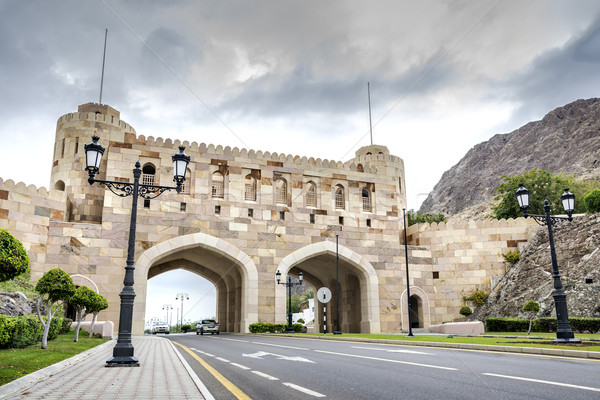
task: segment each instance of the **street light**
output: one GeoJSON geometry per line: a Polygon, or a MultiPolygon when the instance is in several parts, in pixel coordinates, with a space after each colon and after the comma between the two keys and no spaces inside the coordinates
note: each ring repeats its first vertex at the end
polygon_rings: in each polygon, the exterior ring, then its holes
{"type": "Polygon", "coordinates": [[[94,178],[99,171],[101,159],[105,150],[98,142],[99,136],[92,136],[92,143],[84,145],[86,156],[86,166],[89,176],[88,181],[90,185],[97,183],[103,185],[116,195],[120,197],[132,196],[132,205],[126,265],[125,269],[124,286],[120,295],[121,300],[120,309],[118,339],[113,351],[113,357],[106,361],[106,367],[123,366],[139,366],[139,361],[134,355],[134,348],[131,341],[132,331],[133,309],[135,294],[133,287],[134,281],[134,269],[135,241],[138,197],[149,199],[155,198],[164,192],[175,189],[179,193],[185,180],[185,171],[190,160],[189,156],[185,155],[183,146],[179,146],[179,152],[172,157],[174,172],[175,187],[149,185],[138,183],[141,175],[140,162],[136,162],[133,172],[134,183],[109,181],[94,178]]]}
{"type": "Polygon", "coordinates": [[[166,310],[166,321],[170,328],[171,324],[171,321],[169,317],[169,312],[170,310],[172,315],[172,311],[173,307],[171,304],[164,304],[162,308],[164,310],[166,310]]]}
{"type": "Polygon", "coordinates": [[[182,331],[183,328],[183,301],[185,300],[189,300],[189,295],[186,293],[181,292],[176,295],[176,300],[182,299],[181,300],[181,309],[180,320],[181,322],[180,327],[182,331]]]}
{"type": "Polygon", "coordinates": [[[544,200],[544,205],[545,215],[540,215],[528,214],[527,210],[529,206],[529,192],[521,183],[516,192],[516,196],[524,218],[532,217],[540,226],[547,226],[549,238],[554,285],[553,295],[556,310],[558,327],[557,328],[556,339],[552,342],[561,342],[578,343],[582,341],[575,339],[569,323],[566,295],[561,282],[555,250],[552,226],[557,225],[566,221],[572,221],[572,214],[574,210],[574,201],[575,197],[567,188],[561,197],[562,204],[567,217],[550,216],[550,206],[548,200],[544,200]]]}
{"type": "Polygon", "coordinates": [[[287,278],[287,282],[281,282],[281,272],[277,269],[276,276],[277,284],[285,285],[288,289],[288,326],[285,333],[293,333],[295,332],[292,325],[292,318],[291,295],[291,289],[293,286],[302,285],[303,279],[303,274],[301,271],[299,274],[299,282],[292,282],[289,274],[287,278]]]}
{"type": "Polygon", "coordinates": [[[340,322],[339,303],[340,299],[339,286],[339,250],[338,252],[339,243],[338,245],[339,239],[337,232],[336,235],[336,293],[336,330],[332,333],[335,335],[342,334],[340,327],[340,322]]]}

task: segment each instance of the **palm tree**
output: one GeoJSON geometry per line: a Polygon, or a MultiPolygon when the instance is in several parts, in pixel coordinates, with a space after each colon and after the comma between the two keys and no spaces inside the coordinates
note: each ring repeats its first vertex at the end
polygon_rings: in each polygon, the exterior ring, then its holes
{"type": "Polygon", "coordinates": [[[313,299],[314,297],[314,291],[311,289],[303,293],[300,297],[299,306],[301,311],[302,310],[308,308],[309,304],[309,299],[313,299]]]}

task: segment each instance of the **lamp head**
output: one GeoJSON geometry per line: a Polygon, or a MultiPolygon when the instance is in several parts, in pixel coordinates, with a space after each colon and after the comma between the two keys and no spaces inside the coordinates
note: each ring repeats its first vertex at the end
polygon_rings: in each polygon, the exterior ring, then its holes
{"type": "Polygon", "coordinates": [[[301,271],[299,274],[299,281],[301,285],[303,281],[303,274],[301,271]]]}
{"type": "Polygon", "coordinates": [[[99,137],[95,135],[92,138],[92,143],[84,145],[86,156],[86,166],[85,170],[89,173],[91,179],[93,179],[93,176],[98,173],[102,156],[105,150],[98,142],[99,137]]]}
{"type": "Polygon", "coordinates": [[[278,284],[280,283],[281,277],[281,273],[278,269],[277,271],[276,274],[276,279],[278,284]]]}
{"type": "Polygon", "coordinates": [[[179,188],[185,180],[185,178],[187,167],[190,161],[190,156],[188,156],[184,153],[185,147],[183,146],[179,146],[179,152],[172,156],[174,180],[179,188]]]}
{"type": "Polygon", "coordinates": [[[529,191],[522,185],[524,184],[519,184],[519,187],[516,192],[516,195],[519,206],[525,216],[529,207],[529,191]]]}
{"type": "Polygon", "coordinates": [[[570,219],[574,209],[574,202],[575,198],[574,194],[570,193],[568,188],[565,188],[564,191],[563,195],[561,197],[562,204],[565,212],[569,217],[570,219]]]}

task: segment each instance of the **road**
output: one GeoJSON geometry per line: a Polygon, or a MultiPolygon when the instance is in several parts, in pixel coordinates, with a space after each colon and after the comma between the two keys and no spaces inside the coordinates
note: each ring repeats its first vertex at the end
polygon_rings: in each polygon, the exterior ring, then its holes
{"type": "Polygon", "coordinates": [[[308,399],[313,398],[346,399],[454,399],[501,400],[600,399],[600,361],[492,352],[473,351],[297,338],[225,334],[216,335],[168,335],[189,364],[216,399],[250,398],[255,399],[308,399]]]}

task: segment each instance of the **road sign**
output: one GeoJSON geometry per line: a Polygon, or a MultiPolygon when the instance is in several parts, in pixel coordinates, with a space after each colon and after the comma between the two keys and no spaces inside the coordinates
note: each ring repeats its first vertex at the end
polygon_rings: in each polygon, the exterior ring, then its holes
{"type": "Polygon", "coordinates": [[[318,300],[322,303],[327,303],[331,300],[332,296],[332,294],[330,290],[326,287],[321,287],[317,292],[317,296],[318,300]]]}

